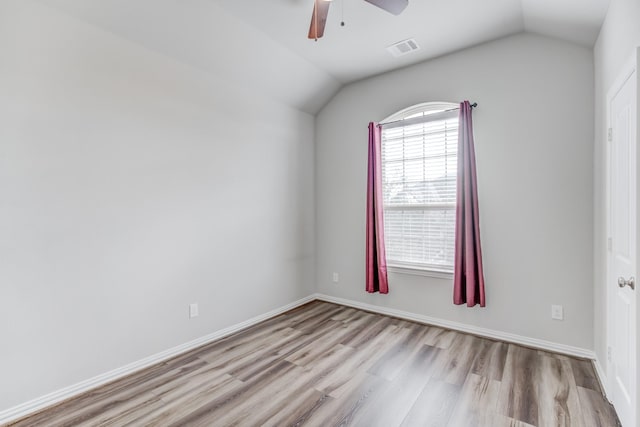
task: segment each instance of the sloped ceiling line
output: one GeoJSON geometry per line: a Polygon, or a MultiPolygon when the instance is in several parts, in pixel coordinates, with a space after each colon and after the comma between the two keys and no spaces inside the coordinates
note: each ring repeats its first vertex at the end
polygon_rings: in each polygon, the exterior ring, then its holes
{"type": "Polygon", "coordinates": [[[151,49],[212,73],[243,87],[247,86],[289,106],[314,114],[345,84],[524,31],[534,32],[590,47],[594,45],[610,0],[410,0],[408,8],[399,16],[394,16],[361,0],[335,0],[329,14],[324,37],[318,43],[306,38],[313,6],[313,0],[38,0],[43,3],[59,8],[71,15],[151,49]],[[387,46],[408,38],[416,39],[421,48],[411,54],[395,58],[386,51],[387,46]],[[346,26],[339,26],[343,7],[346,26]]]}

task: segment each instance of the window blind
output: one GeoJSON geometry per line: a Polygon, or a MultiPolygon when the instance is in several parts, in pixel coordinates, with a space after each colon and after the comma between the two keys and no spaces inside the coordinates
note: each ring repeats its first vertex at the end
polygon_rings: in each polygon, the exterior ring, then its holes
{"type": "Polygon", "coordinates": [[[385,242],[388,264],[443,271],[453,271],[454,253],[458,126],[457,113],[428,115],[424,112],[407,117],[406,125],[397,122],[382,129],[382,159],[385,242]]]}

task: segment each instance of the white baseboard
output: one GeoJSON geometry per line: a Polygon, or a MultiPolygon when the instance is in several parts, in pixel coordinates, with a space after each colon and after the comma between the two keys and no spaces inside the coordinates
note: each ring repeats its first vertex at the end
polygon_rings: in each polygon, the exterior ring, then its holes
{"type": "Polygon", "coordinates": [[[609,384],[608,378],[601,364],[599,359],[596,357],[593,361],[593,365],[596,373],[598,377],[599,382],[604,395],[609,400],[608,396],[610,396],[608,388],[609,384]]]}
{"type": "Polygon", "coordinates": [[[595,360],[596,356],[594,351],[586,349],[548,341],[475,326],[413,313],[405,311],[383,307],[335,297],[323,294],[315,294],[314,298],[324,301],[343,305],[413,321],[430,325],[438,326],[463,332],[518,344],[525,346],[573,356],[595,360]]]}
{"type": "Polygon", "coordinates": [[[121,367],[48,394],[11,408],[0,411],[0,426],[24,417],[105,384],[136,372],[140,370],[176,356],[232,334],[317,299],[311,295],[253,318],[188,342],[142,359],[121,367]]]}

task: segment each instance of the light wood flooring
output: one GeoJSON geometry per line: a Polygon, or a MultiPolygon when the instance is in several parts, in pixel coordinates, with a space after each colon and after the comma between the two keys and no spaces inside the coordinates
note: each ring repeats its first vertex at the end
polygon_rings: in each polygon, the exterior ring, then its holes
{"type": "Polygon", "coordinates": [[[17,426],[284,426],[446,426],[465,427],[594,426],[615,427],[618,422],[612,407],[603,397],[591,362],[411,322],[328,303],[315,301],[238,333],[84,394],[13,424],[17,426]]]}

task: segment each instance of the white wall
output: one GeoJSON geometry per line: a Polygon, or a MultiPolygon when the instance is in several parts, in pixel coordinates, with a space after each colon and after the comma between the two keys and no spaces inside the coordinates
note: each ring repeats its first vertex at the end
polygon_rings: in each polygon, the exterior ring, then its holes
{"type": "Polygon", "coordinates": [[[611,0],[608,12],[594,49],[595,79],[595,134],[594,157],[594,279],[594,298],[595,350],[601,365],[606,369],[606,268],[606,215],[605,188],[606,134],[607,123],[606,112],[607,93],[616,80],[635,49],[640,46],[640,2],[636,0],[611,0]]]}
{"type": "MultiPolygon", "coordinates": [[[[107,0],[37,0],[43,3],[58,8],[83,21],[88,22],[143,46],[153,51],[159,52],[241,86],[253,92],[309,113],[314,114],[339,90],[340,83],[325,71],[270,37],[264,32],[225,10],[218,1],[204,0],[107,0]]],[[[305,44],[309,46],[308,39],[301,37],[305,44]]]]}
{"type": "Polygon", "coordinates": [[[313,117],[131,43],[29,0],[0,1],[0,288],[0,411],[290,303],[313,292],[314,269],[313,117]],[[188,320],[188,303],[200,303],[200,317],[188,320]]]}
{"type": "Polygon", "coordinates": [[[316,125],[317,288],[319,292],[334,296],[587,349],[593,349],[592,240],[593,176],[592,172],[593,110],[593,56],[589,49],[536,35],[522,34],[479,46],[438,59],[358,82],[343,88],[318,115],[316,125]],[[452,280],[390,273],[390,293],[369,295],[364,290],[365,192],[366,188],[367,124],[370,120],[378,121],[407,106],[426,101],[459,101],[464,99],[479,102],[474,118],[487,300],[487,307],[471,309],[452,305],[452,280]],[[564,304],[566,320],[559,322],[550,319],[551,304],[564,304]],[[333,271],[340,273],[340,283],[331,283],[333,271]]]}

